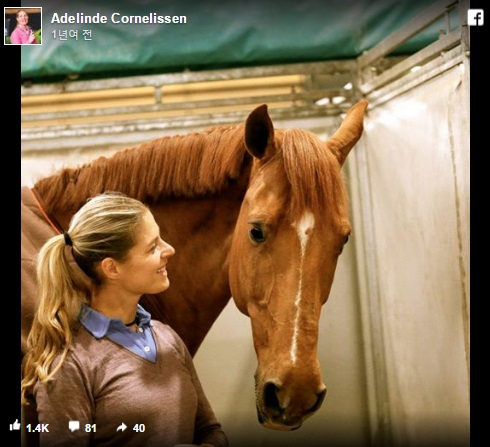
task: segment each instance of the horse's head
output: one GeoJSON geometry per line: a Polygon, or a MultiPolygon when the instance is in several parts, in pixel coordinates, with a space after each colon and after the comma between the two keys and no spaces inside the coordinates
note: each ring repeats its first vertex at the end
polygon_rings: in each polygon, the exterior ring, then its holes
{"type": "Polygon", "coordinates": [[[250,317],[258,365],[255,377],[257,410],[260,423],[269,428],[288,430],[296,429],[321,406],[326,393],[317,356],[318,325],[321,308],[326,301],[330,292],[338,257],[350,233],[346,197],[340,170],[345,158],[362,134],[364,113],[368,102],[361,101],[350,109],[341,126],[329,141],[323,142],[311,133],[298,130],[275,130],[265,105],[257,108],[249,116],[245,125],[245,143],[248,151],[254,158],[249,187],[245,196],[236,225],[230,256],[230,282],[233,298],[239,310],[250,317]]]}

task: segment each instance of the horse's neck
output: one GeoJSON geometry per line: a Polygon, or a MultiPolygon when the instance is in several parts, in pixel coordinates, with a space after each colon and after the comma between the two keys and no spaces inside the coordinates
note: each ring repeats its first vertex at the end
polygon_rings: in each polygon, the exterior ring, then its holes
{"type": "Polygon", "coordinates": [[[196,199],[175,199],[165,201],[151,207],[153,214],[160,227],[162,238],[173,246],[177,253],[170,259],[167,267],[170,283],[169,289],[160,296],[144,296],[140,303],[148,309],[154,318],[167,323],[175,329],[183,339],[192,355],[196,352],[211,327],[231,297],[228,275],[229,254],[233,232],[245,190],[237,184],[216,196],[196,199]]]}

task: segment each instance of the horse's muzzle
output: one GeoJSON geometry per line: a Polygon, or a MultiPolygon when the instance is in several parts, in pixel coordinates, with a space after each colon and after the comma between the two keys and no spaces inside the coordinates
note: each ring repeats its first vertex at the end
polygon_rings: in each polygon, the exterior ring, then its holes
{"type": "Polygon", "coordinates": [[[257,395],[257,415],[260,424],[267,428],[286,431],[291,431],[300,428],[304,421],[320,408],[326,395],[326,387],[323,386],[318,393],[314,396],[312,405],[308,407],[304,406],[303,402],[299,403],[288,399],[281,401],[279,397],[284,390],[273,381],[268,381],[263,388],[263,392],[257,395]]]}

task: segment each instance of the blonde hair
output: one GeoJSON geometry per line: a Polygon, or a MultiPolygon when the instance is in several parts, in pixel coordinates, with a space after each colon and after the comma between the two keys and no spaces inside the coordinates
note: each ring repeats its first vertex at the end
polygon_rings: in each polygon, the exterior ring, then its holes
{"type": "Polygon", "coordinates": [[[89,199],[72,218],[67,232],[50,238],[39,251],[37,266],[37,277],[39,292],[39,302],[27,342],[27,351],[23,359],[23,378],[21,384],[22,403],[27,403],[27,396],[38,381],[49,382],[61,367],[70,347],[75,333],[79,326],[78,319],[81,303],[90,304],[92,291],[103,282],[96,268],[102,260],[108,257],[123,261],[135,243],[135,232],[149,208],[141,202],[117,192],[107,192],[89,199]]]}

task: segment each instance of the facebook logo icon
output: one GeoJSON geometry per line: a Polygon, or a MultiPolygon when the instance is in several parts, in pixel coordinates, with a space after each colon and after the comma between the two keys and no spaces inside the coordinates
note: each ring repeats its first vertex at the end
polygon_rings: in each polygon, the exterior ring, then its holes
{"type": "Polygon", "coordinates": [[[470,26],[482,26],[484,23],[484,13],[483,9],[469,9],[467,15],[467,19],[469,27],[470,26]]]}

